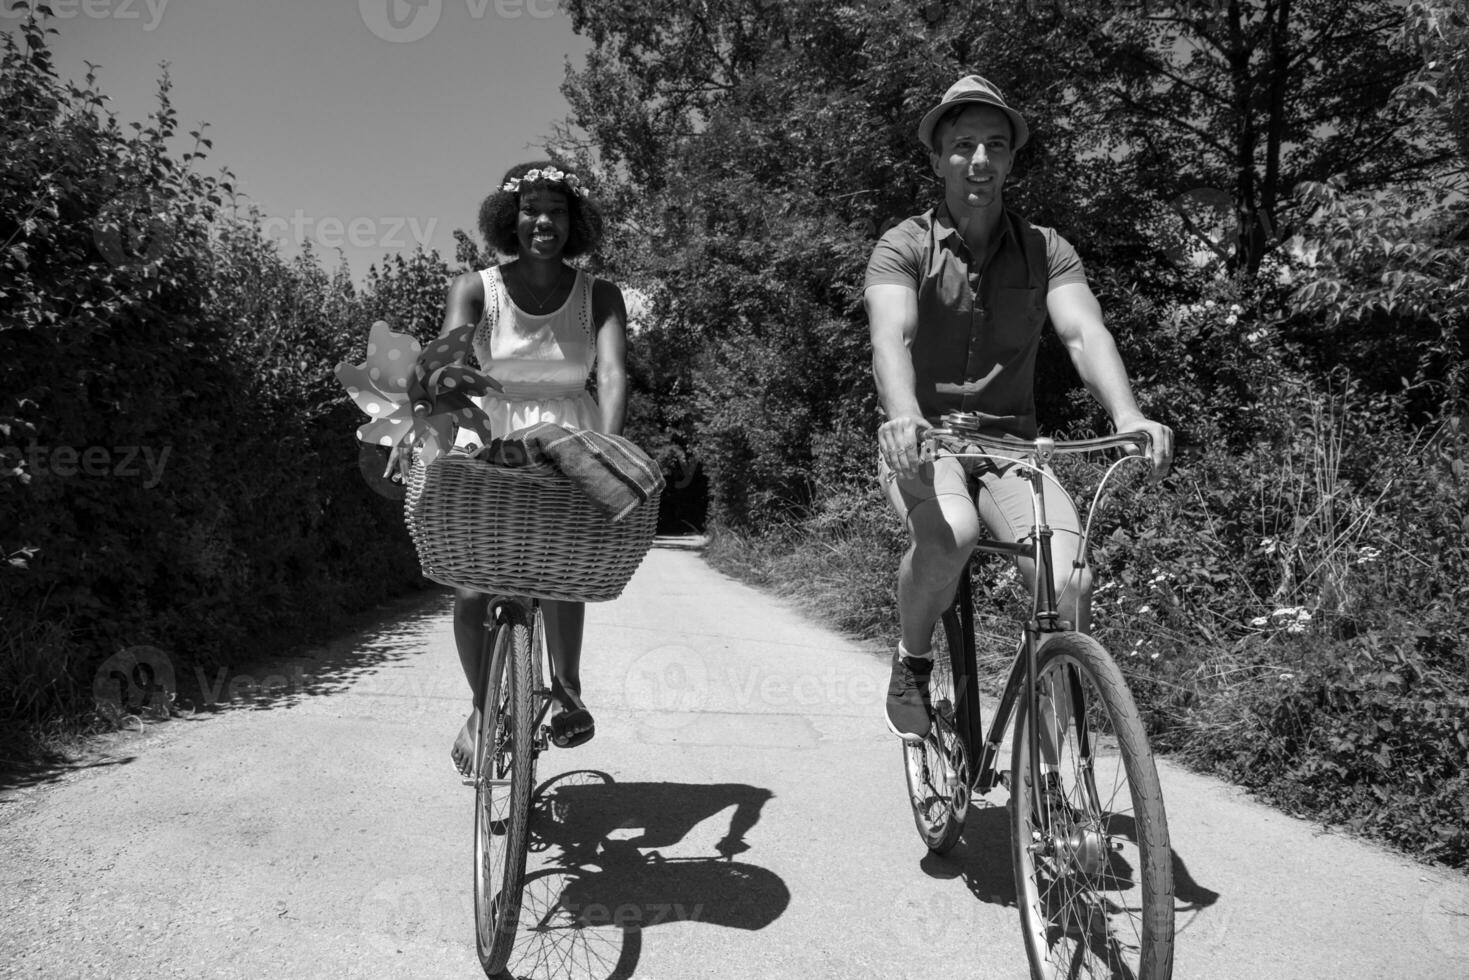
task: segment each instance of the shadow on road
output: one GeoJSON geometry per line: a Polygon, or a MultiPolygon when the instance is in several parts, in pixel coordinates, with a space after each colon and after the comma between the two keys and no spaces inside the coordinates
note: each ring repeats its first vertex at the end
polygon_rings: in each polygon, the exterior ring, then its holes
{"type": "Polygon", "coordinates": [[[532,871],[526,879],[519,931],[509,967],[512,975],[561,980],[623,980],[633,976],[641,953],[641,930],[667,922],[693,921],[747,930],[763,929],[779,917],[790,902],[790,892],[780,877],[769,870],[733,858],[751,849],[744,839],[772,794],[767,790],[743,784],[615,783],[606,773],[585,770],[556,775],[537,789],[531,827],[532,871]],[[682,844],[685,851],[712,829],[701,825],[732,810],[707,856],[665,857],[663,851],[682,844]]]}
{"type": "MultiPolygon", "coordinates": [[[[958,845],[946,855],[927,854],[920,862],[921,868],[933,878],[947,879],[962,876],[971,894],[980,901],[1015,908],[1016,894],[1010,840],[1009,811],[1005,806],[981,805],[970,810],[958,845]]],[[[1218,903],[1220,894],[1198,883],[1191,875],[1184,860],[1175,849],[1171,853],[1176,912],[1196,912],[1218,903]]],[[[1125,837],[1134,833],[1131,819],[1114,816],[1110,830],[1125,837]]],[[[1119,882],[1132,878],[1132,868],[1115,865],[1110,871],[1119,882]]]]}
{"type": "Polygon", "coordinates": [[[117,729],[89,739],[77,758],[31,749],[24,762],[0,757],[0,793],[50,784],[80,770],[128,764],[135,757],[127,751],[130,739],[157,733],[162,728],[201,721],[224,711],[290,708],[304,700],[339,693],[373,670],[423,652],[430,631],[441,624],[452,599],[451,592],[437,590],[400,599],[374,611],[367,623],[324,646],[307,649],[297,655],[272,659],[261,649],[259,660],[242,667],[209,667],[188,663],[182,658],[152,647],[132,647],[122,671],[109,660],[98,672],[93,688],[99,714],[117,729]]]}

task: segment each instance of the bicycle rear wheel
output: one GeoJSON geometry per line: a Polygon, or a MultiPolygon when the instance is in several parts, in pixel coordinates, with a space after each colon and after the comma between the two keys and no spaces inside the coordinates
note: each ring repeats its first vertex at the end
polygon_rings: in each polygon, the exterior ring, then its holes
{"type": "Polygon", "coordinates": [[[904,770],[916,827],[920,836],[932,851],[942,854],[952,849],[961,835],[969,804],[972,769],[970,755],[957,730],[954,706],[958,703],[949,655],[941,652],[936,658],[930,681],[933,723],[929,735],[920,742],[903,742],[904,770]]]}
{"type": "Polygon", "coordinates": [[[1017,902],[1033,976],[1041,979],[1098,977],[1164,980],[1171,976],[1174,915],[1171,852],[1157,773],[1139,713],[1116,664],[1097,641],[1080,633],[1059,633],[1046,637],[1036,655],[1041,724],[1037,731],[1040,761],[1031,767],[1027,707],[1020,704],[1013,741],[1011,798],[1017,902]]]}
{"type": "Polygon", "coordinates": [[[475,912],[478,954],[486,975],[495,976],[502,972],[511,953],[520,912],[534,774],[533,637],[525,608],[513,602],[500,606],[500,619],[490,633],[487,687],[477,747],[475,830],[475,912]]]}

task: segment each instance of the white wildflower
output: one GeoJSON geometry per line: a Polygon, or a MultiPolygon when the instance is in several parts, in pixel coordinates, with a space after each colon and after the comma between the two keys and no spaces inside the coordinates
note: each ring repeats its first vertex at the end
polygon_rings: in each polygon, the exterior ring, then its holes
{"type": "Polygon", "coordinates": [[[1381,553],[1380,549],[1370,546],[1364,546],[1357,551],[1356,565],[1368,564],[1376,561],[1381,557],[1381,553]]]}
{"type": "Polygon", "coordinates": [[[1276,554],[1278,543],[1275,537],[1264,537],[1259,544],[1264,554],[1276,554]]]}

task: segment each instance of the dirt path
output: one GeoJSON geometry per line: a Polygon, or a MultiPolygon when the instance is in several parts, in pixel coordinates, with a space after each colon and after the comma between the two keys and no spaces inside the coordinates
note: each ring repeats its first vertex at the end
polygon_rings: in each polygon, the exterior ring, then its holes
{"type": "MultiPolygon", "coordinates": [[[[815,627],[790,607],[712,572],[690,551],[655,549],[621,601],[589,607],[585,681],[600,733],[587,747],[543,756],[541,774],[573,795],[592,782],[602,804],[592,820],[563,820],[534,864],[531,900],[568,890],[602,915],[586,930],[546,928],[518,952],[518,974],[559,979],[1025,977],[1002,808],[977,812],[951,859],[929,857],[917,840],[905,802],[897,745],[879,719],[886,668],[879,653],[815,627]],[[572,857],[573,872],[549,870],[552,852],[572,857]]],[[[0,795],[0,977],[477,977],[469,897],[470,794],[451,773],[446,754],[466,701],[449,630],[447,598],[435,597],[384,625],[218,688],[221,711],[150,726],[94,765],[0,795]]],[[[1164,765],[1163,780],[1178,863],[1178,978],[1443,978],[1469,977],[1469,881],[1270,811],[1223,784],[1164,765]]]]}

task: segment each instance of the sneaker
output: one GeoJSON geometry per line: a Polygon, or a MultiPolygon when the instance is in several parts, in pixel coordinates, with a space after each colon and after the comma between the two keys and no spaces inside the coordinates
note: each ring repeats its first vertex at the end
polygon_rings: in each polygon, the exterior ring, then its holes
{"type": "Polygon", "coordinates": [[[933,665],[932,658],[901,657],[896,650],[893,656],[891,679],[886,701],[886,719],[890,731],[906,741],[920,741],[928,735],[931,727],[929,681],[933,665]]]}

